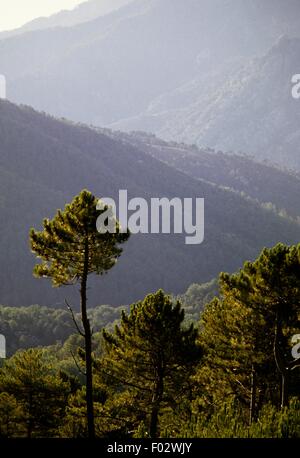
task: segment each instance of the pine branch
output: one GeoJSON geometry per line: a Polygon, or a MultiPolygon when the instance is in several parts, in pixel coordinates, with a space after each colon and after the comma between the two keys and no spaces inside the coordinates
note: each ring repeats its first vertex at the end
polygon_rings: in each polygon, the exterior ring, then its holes
{"type": "Polygon", "coordinates": [[[73,311],[71,307],[68,303],[66,299],[65,298],[65,302],[69,311],[70,311],[72,318],[72,319],[79,334],[84,338],[85,338],[85,333],[83,333],[78,324],[73,311]]]}
{"type": "Polygon", "coordinates": [[[106,372],[106,370],[102,368],[102,373],[109,378],[113,379],[115,381],[130,387],[135,388],[142,391],[151,392],[151,390],[150,389],[143,386],[140,386],[126,380],[122,379],[121,379],[114,374],[112,374],[108,372],[106,372]]]}
{"type": "Polygon", "coordinates": [[[73,352],[71,350],[70,352],[72,357],[77,368],[80,373],[86,377],[86,372],[82,370],[82,369],[78,363],[73,352]]]}

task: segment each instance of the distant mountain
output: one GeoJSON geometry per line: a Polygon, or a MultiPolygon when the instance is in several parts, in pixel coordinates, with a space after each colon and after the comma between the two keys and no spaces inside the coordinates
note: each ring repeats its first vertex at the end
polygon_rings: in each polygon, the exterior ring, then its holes
{"type": "Polygon", "coordinates": [[[163,138],[209,146],[224,151],[246,151],[261,159],[266,157],[269,161],[300,170],[300,102],[292,97],[292,75],[299,73],[300,69],[297,65],[300,61],[300,39],[290,39],[284,35],[266,55],[247,64],[240,70],[236,71],[221,84],[216,87],[203,86],[200,81],[196,81],[152,103],[148,111],[139,116],[113,125],[113,127],[126,130],[139,129],[155,132],[163,138]]]}
{"type": "Polygon", "coordinates": [[[0,39],[8,38],[12,36],[21,34],[27,32],[57,27],[70,27],[82,23],[90,21],[96,18],[110,13],[133,1],[134,0],[88,0],[81,3],[73,9],[69,10],[63,10],[48,17],[41,17],[33,20],[14,30],[4,32],[0,32],[0,39]]]}
{"type": "MultiPolygon", "coordinates": [[[[198,99],[198,91],[209,95],[226,81],[227,75],[255,56],[265,54],[281,34],[299,35],[300,25],[300,0],[137,0],[110,14],[75,26],[30,32],[0,41],[0,72],[6,75],[8,99],[18,103],[25,103],[55,115],[103,126],[140,115],[155,103],[158,97],[166,97],[174,91],[179,90],[174,109],[179,105],[184,109],[198,99]],[[177,89],[190,84],[194,80],[197,84],[191,92],[177,89]]],[[[165,121],[160,129],[161,117],[155,131],[161,130],[167,135],[176,135],[178,130],[172,116],[172,102],[167,108],[165,121]],[[167,123],[171,119],[169,129],[167,123]]],[[[243,142],[241,150],[249,151],[248,144],[243,142]]],[[[206,110],[202,103],[198,110],[206,110]]]]}
{"type": "Polygon", "coordinates": [[[0,233],[0,303],[8,305],[27,305],[35,303],[62,307],[65,296],[76,306],[79,298],[75,287],[52,290],[49,281],[32,279],[32,268],[36,259],[29,253],[28,234],[30,227],[40,227],[43,217],[50,217],[83,188],[87,188],[100,197],[104,195],[116,198],[119,189],[128,189],[129,197],[205,197],[205,240],[202,245],[188,246],[184,244],[184,235],[134,235],[128,243],[118,264],[107,276],[95,279],[90,284],[89,305],[104,303],[120,304],[129,303],[160,287],[175,294],[182,293],[191,283],[208,281],[216,277],[220,270],[232,271],[237,269],[245,259],[253,259],[264,246],[273,246],[276,242],[295,243],[299,241],[299,225],[264,208],[258,203],[236,192],[201,179],[196,179],[153,157],[142,144],[134,145],[123,139],[99,132],[84,126],[58,120],[36,112],[30,108],[18,107],[8,102],[0,101],[0,212],[1,216],[0,233]]]}
{"type": "Polygon", "coordinates": [[[117,132],[106,129],[99,130],[115,139],[125,141],[173,167],[197,179],[202,179],[236,191],[244,195],[259,201],[267,207],[273,207],[283,214],[287,214],[296,219],[300,217],[300,203],[299,196],[300,174],[279,168],[267,162],[259,162],[249,156],[233,154],[226,154],[209,149],[200,148],[195,145],[190,146],[182,143],[168,142],[158,138],[154,135],[143,132],[133,132],[128,134],[121,132],[117,132]]]}

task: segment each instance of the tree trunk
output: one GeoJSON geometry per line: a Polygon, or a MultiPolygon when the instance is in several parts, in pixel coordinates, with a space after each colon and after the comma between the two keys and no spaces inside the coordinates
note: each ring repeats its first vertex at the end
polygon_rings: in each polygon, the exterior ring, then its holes
{"type": "Polygon", "coordinates": [[[153,439],[157,438],[158,428],[158,419],[159,409],[159,405],[155,404],[156,405],[153,405],[151,413],[150,428],[150,435],[151,439],[153,439]]]}
{"type": "Polygon", "coordinates": [[[281,382],[281,409],[282,409],[288,405],[288,373],[287,371],[284,373],[282,373],[281,382]]]}
{"type": "Polygon", "coordinates": [[[281,391],[280,395],[281,399],[280,405],[282,410],[288,403],[288,389],[287,385],[288,377],[288,371],[287,367],[281,347],[282,340],[283,336],[282,327],[282,319],[281,321],[279,306],[276,315],[275,333],[274,344],[274,355],[277,368],[281,376],[281,391]]]}
{"type": "Polygon", "coordinates": [[[30,439],[31,439],[32,435],[33,423],[33,396],[31,391],[30,389],[29,396],[29,401],[28,405],[29,405],[28,411],[29,415],[28,414],[27,432],[27,438],[30,439]]]}
{"type": "Polygon", "coordinates": [[[150,424],[150,436],[152,440],[158,437],[158,420],[159,412],[164,390],[164,375],[163,364],[160,360],[159,366],[157,369],[157,378],[153,395],[152,402],[152,406],[150,424]]]}
{"type": "Polygon", "coordinates": [[[81,312],[82,322],[84,330],[85,346],[86,372],[86,400],[87,414],[88,436],[92,440],[95,436],[94,416],[93,397],[93,385],[92,362],[92,337],[90,323],[87,314],[87,287],[88,267],[89,257],[88,244],[87,240],[85,245],[84,260],[84,266],[83,273],[81,281],[81,312]]]}
{"type": "Polygon", "coordinates": [[[255,418],[256,408],[256,376],[254,366],[252,366],[251,379],[251,389],[250,408],[250,414],[249,421],[250,425],[251,425],[255,418]]]}

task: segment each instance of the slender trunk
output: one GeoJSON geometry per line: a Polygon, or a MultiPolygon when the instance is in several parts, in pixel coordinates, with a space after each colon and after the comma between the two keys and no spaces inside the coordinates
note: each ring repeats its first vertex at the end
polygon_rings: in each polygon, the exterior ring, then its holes
{"type": "Polygon", "coordinates": [[[89,259],[88,244],[87,240],[85,244],[84,261],[84,266],[83,273],[81,281],[81,312],[82,322],[84,330],[85,346],[86,372],[86,402],[87,414],[88,436],[92,440],[95,436],[94,416],[93,397],[93,385],[92,362],[92,339],[90,323],[87,314],[87,288],[88,266],[89,259]]]}
{"type": "Polygon", "coordinates": [[[275,335],[274,342],[274,355],[277,368],[281,376],[281,391],[280,395],[281,399],[280,405],[282,410],[288,403],[288,389],[287,385],[288,377],[288,371],[282,350],[281,349],[281,343],[283,335],[282,328],[282,322],[280,316],[280,312],[278,308],[276,315],[275,335]]]}
{"type": "Polygon", "coordinates": [[[158,422],[159,406],[160,405],[157,404],[153,405],[151,413],[150,428],[150,435],[151,439],[153,439],[157,438],[158,426],[158,422]]]}
{"type": "Polygon", "coordinates": [[[29,413],[28,417],[27,430],[27,438],[30,439],[31,439],[32,435],[33,423],[33,413],[32,415],[33,407],[33,396],[31,390],[29,393],[29,407],[28,411],[29,413]]]}
{"type": "Polygon", "coordinates": [[[164,388],[164,372],[162,367],[159,367],[157,371],[157,377],[154,391],[152,401],[152,406],[150,422],[150,436],[153,440],[158,437],[158,418],[159,414],[160,406],[162,400],[164,388]]]}
{"type": "Polygon", "coordinates": [[[249,421],[250,425],[251,425],[255,418],[256,408],[256,376],[254,366],[252,366],[251,379],[251,389],[250,408],[250,414],[249,421]]]}
{"type": "Polygon", "coordinates": [[[281,383],[281,409],[282,409],[288,405],[288,372],[284,372],[286,373],[282,374],[281,383]]]}

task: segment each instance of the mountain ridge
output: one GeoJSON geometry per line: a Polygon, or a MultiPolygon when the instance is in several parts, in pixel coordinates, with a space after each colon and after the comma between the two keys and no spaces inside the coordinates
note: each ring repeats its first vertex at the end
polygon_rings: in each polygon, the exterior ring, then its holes
{"type": "Polygon", "coordinates": [[[64,27],[71,27],[86,22],[90,21],[98,17],[106,15],[135,0],[87,0],[89,1],[84,1],[76,6],[72,9],[63,10],[46,17],[39,17],[28,22],[23,25],[22,26],[12,30],[0,32],[0,40],[3,39],[29,32],[51,28],[64,27]]]}
{"type": "Polygon", "coordinates": [[[6,75],[8,96],[14,102],[27,104],[56,116],[99,125],[108,125],[143,113],[157,98],[177,89],[201,75],[201,84],[205,86],[211,84],[212,78],[218,82],[231,65],[238,67],[251,58],[265,53],[280,35],[287,33],[299,35],[300,23],[300,4],[294,0],[289,0],[289,8],[284,8],[282,1],[266,0],[263,4],[257,0],[245,1],[197,0],[140,0],[129,4],[116,12],[89,22],[72,27],[32,32],[0,41],[0,72],[6,75]]]}
{"type": "MultiPolygon", "coordinates": [[[[173,97],[169,95],[165,100],[159,99],[151,105],[148,111],[134,118],[112,124],[112,128],[129,131],[134,130],[144,130],[153,132],[168,141],[173,140],[197,144],[201,146],[206,146],[217,150],[249,153],[259,159],[267,159],[274,163],[300,171],[300,160],[298,152],[300,145],[299,127],[300,121],[300,105],[298,100],[292,98],[292,76],[298,71],[295,62],[300,62],[300,39],[283,35],[276,43],[263,57],[253,59],[234,73],[228,76],[223,84],[216,88],[209,88],[198,83],[200,90],[190,105],[185,107],[171,108],[176,102],[178,89],[174,92],[173,97]]],[[[194,93],[192,84],[189,92],[194,93]]]]}
{"type": "Polygon", "coordinates": [[[91,280],[90,304],[104,303],[119,304],[130,303],[161,287],[173,294],[181,293],[192,283],[209,281],[217,276],[220,270],[234,271],[247,259],[253,259],[264,246],[271,246],[277,242],[296,243],[299,238],[299,225],[271,211],[263,209],[259,203],[255,203],[236,193],[201,179],[195,179],[150,155],[141,145],[137,147],[117,138],[113,139],[86,126],[56,119],[26,107],[19,107],[7,101],[0,101],[0,119],[1,227],[1,264],[7,267],[0,272],[0,302],[9,305],[29,305],[37,302],[43,305],[62,305],[66,294],[71,303],[77,304],[76,288],[53,290],[49,282],[32,278],[32,270],[35,260],[29,251],[28,233],[31,226],[39,228],[44,217],[53,217],[56,209],[62,207],[85,187],[100,197],[104,195],[117,199],[119,189],[128,189],[128,197],[142,197],[147,200],[153,197],[205,198],[205,242],[196,247],[183,244],[185,235],[134,235],[128,243],[118,264],[106,277],[91,280]]]}

